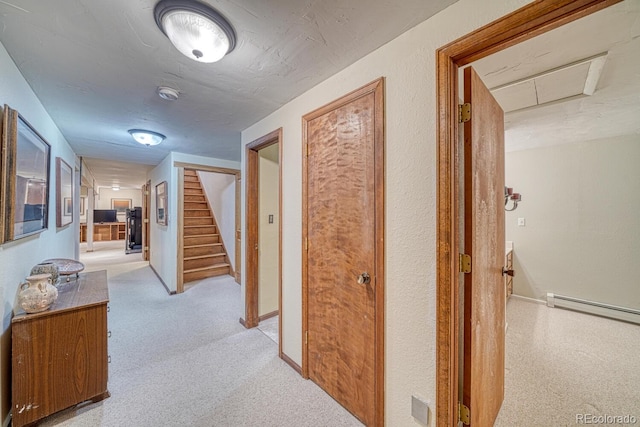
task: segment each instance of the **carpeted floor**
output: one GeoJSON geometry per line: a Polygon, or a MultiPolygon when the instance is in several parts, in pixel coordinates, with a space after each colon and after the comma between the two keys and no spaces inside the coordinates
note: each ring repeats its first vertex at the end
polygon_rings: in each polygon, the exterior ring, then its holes
{"type": "Polygon", "coordinates": [[[268,319],[261,321],[258,326],[258,329],[271,339],[277,344],[279,340],[279,316],[275,316],[268,319]]]}
{"type": "MultiPolygon", "coordinates": [[[[545,305],[511,298],[507,305],[507,317],[509,326],[506,337],[505,398],[495,426],[500,427],[524,426],[529,427],[573,426],[580,423],[577,417],[589,415],[634,416],[640,426],[640,326],[632,324],[567,310],[550,308],[545,305]]],[[[614,423],[605,423],[609,425],[623,425],[614,423]]]]}
{"type": "MultiPolygon", "coordinates": [[[[41,426],[206,426],[235,427],[362,426],[359,422],[311,381],[306,381],[277,357],[277,345],[269,336],[277,333],[277,317],[261,323],[260,329],[245,330],[239,323],[240,288],[230,276],[204,280],[193,285],[184,294],[169,296],[140,254],[125,255],[122,242],[98,242],[93,253],[85,253],[83,244],[81,258],[88,272],[107,268],[110,290],[109,328],[112,332],[108,348],[113,362],[109,365],[109,387],[111,397],[101,402],[67,410],[46,419],[41,426]]],[[[495,427],[529,426],[575,426],[578,414],[634,416],[640,422],[640,326],[545,306],[511,298],[507,308],[508,324],[506,351],[505,399],[495,427]]]]}
{"type": "Polygon", "coordinates": [[[357,420],[312,382],[303,379],[277,356],[277,345],[258,329],[247,330],[239,324],[240,302],[240,288],[230,276],[203,280],[181,295],[170,296],[139,254],[126,255],[120,242],[94,243],[94,252],[86,253],[82,244],[81,257],[88,272],[107,268],[110,294],[109,329],[113,332],[109,342],[109,351],[112,361],[109,367],[109,389],[111,397],[101,402],[67,410],[45,419],[40,426],[219,426],[223,427],[248,426],[362,426],[357,420]]]}

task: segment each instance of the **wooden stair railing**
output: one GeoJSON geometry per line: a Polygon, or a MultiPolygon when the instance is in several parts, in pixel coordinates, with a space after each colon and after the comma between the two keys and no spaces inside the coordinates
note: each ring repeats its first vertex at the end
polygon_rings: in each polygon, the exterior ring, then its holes
{"type": "Polygon", "coordinates": [[[215,276],[231,274],[231,268],[228,256],[220,235],[219,230],[198,176],[196,170],[184,169],[184,212],[183,241],[183,282],[187,283],[193,281],[215,276]]]}

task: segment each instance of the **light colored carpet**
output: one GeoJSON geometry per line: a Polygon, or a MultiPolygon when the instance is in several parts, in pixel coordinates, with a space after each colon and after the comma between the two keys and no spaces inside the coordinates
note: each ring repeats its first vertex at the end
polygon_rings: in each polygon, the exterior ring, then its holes
{"type": "Polygon", "coordinates": [[[495,427],[531,426],[575,426],[578,414],[622,416],[627,415],[635,416],[640,426],[640,327],[636,325],[581,313],[556,308],[512,298],[507,305],[507,317],[509,325],[506,338],[505,399],[495,427]]]}
{"type": "Polygon", "coordinates": [[[109,389],[111,397],[100,402],[70,409],[46,418],[41,426],[246,426],[362,426],[355,418],[312,382],[303,379],[277,356],[277,345],[257,329],[247,330],[239,324],[240,302],[240,288],[230,276],[203,280],[183,294],[170,296],[139,254],[125,255],[122,245],[111,242],[94,244],[94,252],[87,254],[83,244],[81,258],[89,271],[107,268],[110,294],[109,329],[113,332],[109,342],[109,353],[113,361],[109,366],[109,389]]]}
{"type": "Polygon", "coordinates": [[[275,316],[268,319],[261,321],[258,326],[258,329],[271,339],[278,345],[279,339],[279,316],[275,316]]]}

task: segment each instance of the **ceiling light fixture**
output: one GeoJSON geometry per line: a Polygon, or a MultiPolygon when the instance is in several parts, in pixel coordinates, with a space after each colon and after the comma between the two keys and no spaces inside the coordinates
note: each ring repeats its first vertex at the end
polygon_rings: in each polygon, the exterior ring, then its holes
{"type": "Polygon", "coordinates": [[[158,95],[163,99],[170,101],[178,100],[179,94],[178,90],[168,87],[163,86],[159,86],[157,90],[158,95]]]}
{"type": "Polygon", "coordinates": [[[166,137],[159,133],[151,131],[138,129],[132,129],[128,131],[134,139],[139,143],[148,146],[157,145],[161,143],[166,137]]]}
{"type": "Polygon", "coordinates": [[[113,186],[112,189],[114,191],[119,191],[120,189],[120,187],[118,186],[113,186]]]}
{"type": "Polygon", "coordinates": [[[155,5],[154,14],[156,23],[161,30],[181,53],[190,58],[199,62],[210,63],[218,61],[234,49],[236,42],[236,34],[229,22],[218,12],[207,5],[194,0],[162,0],[155,5]]]}

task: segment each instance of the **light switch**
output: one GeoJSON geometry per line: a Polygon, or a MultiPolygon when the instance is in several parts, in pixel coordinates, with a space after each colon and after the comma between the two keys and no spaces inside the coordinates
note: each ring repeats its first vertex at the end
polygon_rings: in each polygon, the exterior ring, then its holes
{"type": "Polygon", "coordinates": [[[412,396],[412,406],[411,410],[412,416],[417,421],[424,425],[428,425],[429,412],[428,403],[421,399],[415,396],[412,396]]]}
{"type": "Polygon", "coordinates": [[[269,224],[273,224],[274,222],[274,216],[273,214],[269,214],[268,217],[268,222],[269,224]]]}
{"type": "Polygon", "coordinates": [[[518,226],[523,227],[525,226],[525,218],[518,218],[517,223],[518,226]]]}

